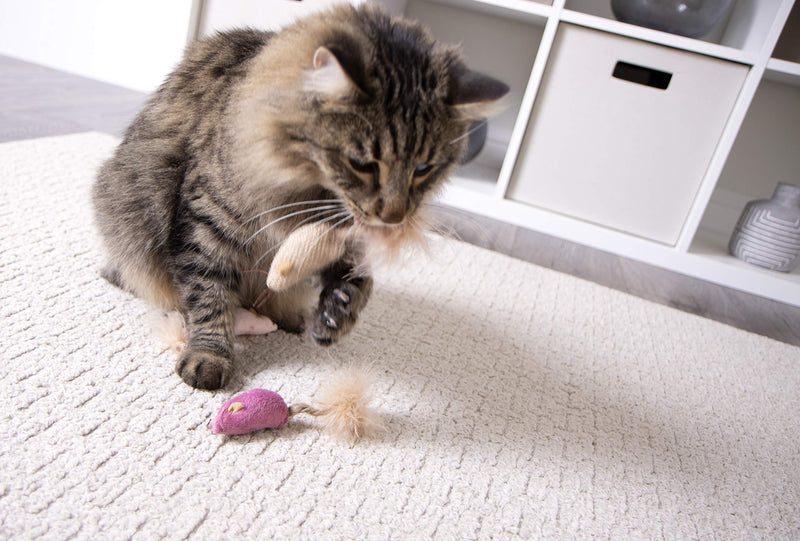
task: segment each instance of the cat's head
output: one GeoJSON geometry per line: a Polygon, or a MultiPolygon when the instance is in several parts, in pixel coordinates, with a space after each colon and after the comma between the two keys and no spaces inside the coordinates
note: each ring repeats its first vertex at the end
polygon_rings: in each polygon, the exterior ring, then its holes
{"type": "MultiPolygon", "coordinates": [[[[319,182],[338,195],[357,223],[367,229],[399,231],[413,222],[423,201],[431,196],[458,164],[466,148],[468,129],[474,121],[484,119],[497,109],[498,102],[509,90],[504,83],[467,69],[457,47],[436,42],[428,30],[416,22],[387,15],[373,6],[356,7],[344,6],[302,22],[288,32],[286,40],[277,42],[284,54],[292,54],[300,65],[299,69],[286,68],[292,74],[294,87],[284,85],[290,92],[293,111],[276,122],[286,162],[312,164],[320,173],[319,182]]],[[[277,68],[286,65],[276,61],[277,68]]]]}

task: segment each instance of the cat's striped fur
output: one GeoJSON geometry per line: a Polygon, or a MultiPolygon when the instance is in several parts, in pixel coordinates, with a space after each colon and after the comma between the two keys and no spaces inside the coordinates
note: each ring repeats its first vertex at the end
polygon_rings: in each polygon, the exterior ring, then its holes
{"type": "Polygon", "coordinates": [[[286,330],[306,329],[320,344],[330,344],[349,331],[370,294],[372,279],[362,271],[365,254],[375,247],[389,246],[412,237],[420,227],[419,206],[443,181],[462,155],[469,123],[487,114],[487,107],[508,91],[504,84],[466,70],[457,49],[436,43],[425,29],[413,22],[389,17],[374,7],[342,6],[308,18],[276,34],[248,29],[222,33],[189,45],[184,58],[131,125],[113,157],[101,168],[93,191],[97,222],[109,257],[105,277],[164,308],[177,308],[183,313],[190,336],[177,364],[177,372],[189,385],[210,390],[224,385],[232,371],[233,307],[256,307],[286,330]],[[316,285],[304,282],[283,293],[264,294],[264,276],[275,250],[293,229],[310,221],[327,222],[331,227],[350,228],[345,258],[321,272],[316,285]]]}

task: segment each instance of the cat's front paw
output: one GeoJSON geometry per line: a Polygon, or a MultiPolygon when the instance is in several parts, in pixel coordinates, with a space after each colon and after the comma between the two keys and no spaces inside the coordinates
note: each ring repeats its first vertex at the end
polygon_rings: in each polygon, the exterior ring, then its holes
{"type": "Polygon", "coordinates": [[[357,320],[358,314],[366,299],[364,294],[359,287],[348,281],[326,287],[321,293],[319,303],[311,325],[311,336],[319,344],[324,346],[331,345],[351,330],[357,320]]]}
{"type": "Polygon", "coordinates": [[[195,388],[207,390],[215,390],[224,386],[228,381],[232,364],[230,358],[208,351],[188,348],[183,351],[176,364],[176,371],[185,383],[195,388]]]}

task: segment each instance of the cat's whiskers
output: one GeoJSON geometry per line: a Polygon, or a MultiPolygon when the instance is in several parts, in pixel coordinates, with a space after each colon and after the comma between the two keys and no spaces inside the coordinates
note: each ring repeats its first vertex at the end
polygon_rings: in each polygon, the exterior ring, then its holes
{"type": "Polygon", "coordinates": [[[304,205],[321,204],[334,204],[343,205],[341,202],[335,199],[322,199],[318,200],[312,200],[295,202],[282,205],[265,210],[246,220],[242,225],[246,225],[255,220],[267,214],[278,211],[290,208],[304,205]]]}
{"type": "Polygon", "coordinates": [[[492,243],[491,239],[475,216],[467,212],[434,202],[428,202],[423,204],[427,209],[431,210],[430,222],[434,227],[434,232],[445,237],[461,241],[465,240],[463,235],[459,231],[460,228],[467,236],[473,235],[478,244],[482,246],[490,246],[492,243]],[[447,215],[451,216],[450,222],[456,222],[458,227],[445,223],[444,218],[447,215]]]}
{"type": "Polygon", "coordinates": [[[446,143],[448,145],[453,144],[467,137],[476,131],[480,129],[489,121],[485,120],[477,123],[473,126],[464,134],[446,143]]]}
{"type": "Polygon", "coordinates": [[[423,233],[431,229],[434,224],[429,223],[429,221],[423,217],[416,214],[408,218],[409,226],[416,231],[414,232],[423,233]]]}
{"type": "MultiPolygon", "coordinates": [[[[352,218],[352,215],[345,209],[316,222],[319,224],[324,224],[337,219],[344,217],[342,223],[347,220],[352,218]]],[[[263,253],[253,264],[256,266],[265,258],[273,252],[276,251],[285,243],[289,236],[288,234],[285,239],[263,253]]],[[[296,231],[300,226],[312,219],[307,219],[302,222],[292,229],[292,232],[296,231]]],[[[316,218],[320,216],[316,215],[311,218],[316,218]]],[[[338,225],[337,223],[334,227],[338,225]]]]}
{"type": "MultiPolygon", "coordinates": [[[[274,220],[263,226],[250,236],[244,243],[247,244],[251,242],[254,238],[276,224],[290,218],[304,214],[315,213],[332,210],[336,210],[338,211],[343,210],[342,204],[336,204],[334,205],[324,205],[315,207],[308,209],[304,209],[292,212],[274,220]]],[[[313,216],[318,216],[318,213],[313,216]]]]}
{"type": "Polygon", "coordinates": [[[319,223],[324,223],[329,220],[337,219],[346,215],[345,213],[340,210],[327,210],[329,211],[324,211],[303,220],[293,227],[285,239],[277,243],[261,255],[255,263],[256,265],[258,263],[271,253],[278,250],[286,241],[290,235],[302,226],[309,222],[313,221],[319,218],[326,218],[319,223]],[[329,214],[335,212],[332,216],[325,216],[325,214],[329,214]]]}
{"type": "MultiPolygon", "coordinates": [[[[321,224],[342,218],[314,239],[313,244],[310,248],[314,248],[320,241],[326,235],[336,228],[345,223],[353,217],[348,211],[343,212],[339,212],[320,221],[321,224]]],[[[266,286],[258,295],[251,305],[253,309],[259,309],[270,297],[272,290],[266,286]]],[[[286,239],[280,242],[262,254],[255,263],[256,265],[269,254],[282,246],[286,239]]],[[[256,268],[244,271],[248,273],[257,272],[257,273],[269,275],[267,271],[256,268]]],[[[306,219],[295,227],[292,232],[296,231],[302,225],[311,219],[306,219]]],[[[300,263],[302,267],[309,255],[307,252],[300,263]]]]}
{"type": "Polygon", "coordinates": [[[423,215],[418,215],[414,217],[416,225],[419,229],[426,232],[430,232],[447,236],[449,232],[447,226],[440,221],[437,217],[430,212],[431,208],[435,208],[435,206],[424,203],[421,205],[427,212],[423,215]]]}

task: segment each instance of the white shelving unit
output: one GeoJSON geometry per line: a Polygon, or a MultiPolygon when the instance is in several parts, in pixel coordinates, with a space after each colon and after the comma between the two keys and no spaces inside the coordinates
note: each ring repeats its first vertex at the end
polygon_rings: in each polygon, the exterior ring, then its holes
{"type": "MultiPolygon", "coordinates": [[[[505,112],[489,121],[488,142],[475,160],[461,169],[444,192],[443,201],[448,205],[800,307],[800,272],[786,274],[764,270],[742,262],[727,254],[727,240],[744,204],[749,200],[769,197],[778,182],[800,183],[800,16],[793,0],[736,0],[730,14],[707,37],[692,39],[619,22],[613,17],[609,0],[378,0],[391,12],[415,18],[428,25],[440,41],[462,44],[469,66],[505,81],[511,88],[505,112]],[[540,190],[556,180],[538,172],[536,163],[524,165],[531,153],[526,146],[553,76],[571,57],[559,54],[564,33],[614,37],[609,41],[630,44],[630,50],[645,49],[687,59],[686,64],[728,65],[743,76],[730,78],[723,90],[733,94],[732,105],[726,103],[723,118],[711,126],[686,118],[684,138],[711,141],[707,153],[694,169],[701,172],[684,184],[689,202],[680,209],[666,207],[657,211],[678,213],[678,232],[658,236],[633,226],[629,231],[565,209],[549,208],[535,200],[519,201],[519,186],[529,182],[543,183],[540,190]]],[[[202,34],[224,26],[281,24],[330,4],[332,0],[203,0],[203,15],[199,26],[202,34]]],[[[574,147],[570,134],[557,128],[552,136],[560,138],[554,148],[564,147],[566,160],[582,160],[588,153],[574,147]]],[[[614,172],[598,169],[594,183],[619,191],[614,172]]],[[[594,87],[577,83],[575,90],[584,101],[596,95],[594,87]]],[[[616,153],[614,137],[598,137],[596,144],[616,153]]],[[[675,78],[683,82],[687,74],[678,61],[675,78]]],[[[585,126],[573,129],[597,129],[597,123],[587,118],[585,126]]],[[[670,152],[670,140],[666,134],[662,152],[670,152]]],[[[695,69],[691,77],[702,79],[703,69],[695,69]]],[[[692,80],[702,87],[703,80],[692,80]]]]}
{"type": "MultiPolygon", "coordinates": [[[[795,35],[800,35],[800,26],[793,0],[737,0],[727,18],[705,38],[693,39],[615,21],[608,1],[589,0],[553,0],[552,5],[521,0],[385,0],[385,5],[393,12],[413,17],[430,26],[435,36],[442,41],[462,42],[469,65],[508,82],[513,90],[505,114],[489,122],[489,141],[477,160],[462,169],[444,192],[443,202],[449,205],[786,303],[800,307],[800,273],[774,273],[742,262],[727,254],[727,241],[746,201],[769,197],[778,182],[800,183],[800,49],[795,35]],[[712,149],[691,194],[691,204],[675,242],[657,241],[640,234],[623,231],[543,205],[512,199],[516,186],[529,181],[547,184],[549,178],[537,178],[535,165],[525,168],[524,179],[519,174],[526,152],[526,134],[531,127],[558,61],[559,35],[576,27],[623,38],[633,44],[640,42],[689,53],[696,58],[713,58],[743,68],[744,73],[722,126],[711,132],[687,122],[696,136],[713,138],[712,149]]],[[[599,170],[596,182],[614,187],[614,177],[599,170]]],[[[572,141],[562,133],[555,133],[568,148],[572,141]]],[[[614,140],[598,140],[596,144],[613,146],[614,140]]],[[[575,149],[574,160],[581,160],[580,149],[575,149]]]]}

